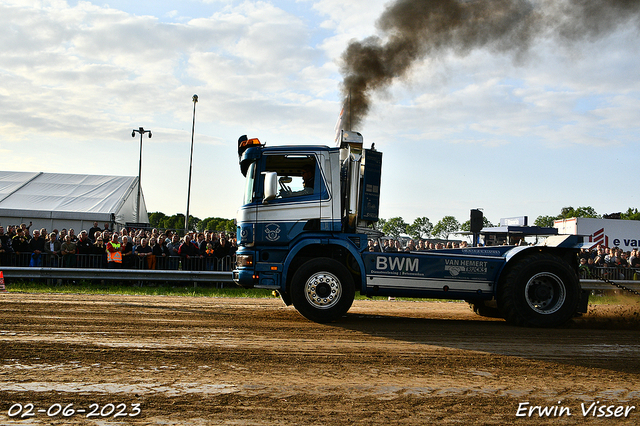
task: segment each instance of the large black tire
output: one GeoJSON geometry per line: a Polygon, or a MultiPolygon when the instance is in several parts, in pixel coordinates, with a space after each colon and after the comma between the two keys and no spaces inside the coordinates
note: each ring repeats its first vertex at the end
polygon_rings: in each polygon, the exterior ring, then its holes
{"type": "Polygon", "coordinates": [[[573,269],[562,259],[549,253],[538,253],[516,260],[500,283],[497,296],[498,306],[503,316],[509,323],[520,326],[537,327],[554,327],[562,325],[574,316],[580,299],[580,289],[579,280],[573,269]]]}
{"type": "Polygon", "coordinates": [[[295,272],[291,284],[290,292],[293,305],[303,316],[312,321],[320,323],[327,323],[338,319],[345,315],[353,303],[355,293],[355,289],[352,277],[345,266],[335,260],[328,258],[318,258],[307,261],[295,272]]]}

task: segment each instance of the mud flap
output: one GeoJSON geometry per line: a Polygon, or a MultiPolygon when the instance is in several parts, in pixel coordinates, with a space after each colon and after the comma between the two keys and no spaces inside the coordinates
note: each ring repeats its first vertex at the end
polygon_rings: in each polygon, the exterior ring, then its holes
{"type": "Polygon", "coordinates": [[[588,309],[588,305],[589,301],[590,292],[591,291],[582,289],[581,291],[580,298],[577,308],[576,312],[579,313],[587,313],[588,309]]]}

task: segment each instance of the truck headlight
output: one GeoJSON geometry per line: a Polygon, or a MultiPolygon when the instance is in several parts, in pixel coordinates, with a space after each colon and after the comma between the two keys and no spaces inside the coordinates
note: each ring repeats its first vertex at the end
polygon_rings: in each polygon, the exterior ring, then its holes
{"type": "Polygon", "coordinates": [[[249,267],[253,266],[253,254],[240,254],[236,255],[236,266],[239,268],[245,267],[249,267]]]}

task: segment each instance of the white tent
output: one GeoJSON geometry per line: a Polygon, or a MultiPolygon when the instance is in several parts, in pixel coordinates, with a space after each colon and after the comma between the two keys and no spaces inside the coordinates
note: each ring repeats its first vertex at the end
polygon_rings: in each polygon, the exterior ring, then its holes
{"type": "Polygon", "coordinates": [[[105,223],[110,223],[110,229],[119,229],[129,222],[148,223],[148,215],[141,191],[140,216],[137,218],[138,177],[82,175],[35,172],[0,172],[0,223],[4,226],[33,222],[33,229],[45,228],[49,231],[55,229],[74,228],[78,234],[82,229],[88,230],[93,226],[93,222],[98,222],[101,229],[105,223]]]}

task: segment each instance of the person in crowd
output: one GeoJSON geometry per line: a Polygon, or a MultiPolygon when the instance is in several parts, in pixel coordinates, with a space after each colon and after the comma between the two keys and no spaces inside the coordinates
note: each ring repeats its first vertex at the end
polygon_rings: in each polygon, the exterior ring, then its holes
{"type": "Polygon", "coordinates": [[[133,243],[130,241],[128,236],[123,235],[121,244],[122,262],[122,267],[125,269],[130,269],[134,268],[134,261],[135,261],[133,253],[133,243]]]}
{"type": "Polygon", "coordinates": [[[4,227],[0,225],[0,266],[9,266],[11,263],[11,258],[13,251],[11,244],[11,239],[9,235],[4,233],[4,227]]]}
{"type": "Polygon", "coordinates": [[[62,228],[59,233],[58,238],[61,242],[62,243],[64,243],[66,240],[67,230],[66,228],[62,228]]]}
{"type": "Polygon", "coordinates": [[[199,248],[191,242],[191,235],[187,234],[183,239],[182,243],[179,248],[179,254],[183,260],[183,268],[190,270],[194,270],[197,269],[197,259],[200,258],[199,248]]]}
{"type": "Polygon", "coordinates": [[[56,267],[58,266],[61,254],[61,243],[58,239],[56,233],[53,232],[49,234],[48,240],[45,244],[46,264],[52,267],[56,267]]]}
{"type": "Polygon", "coordinates": [[[202,256],[204,256],[206,251],[207,246],[207,242],[205,241],[205,237],[204,233],[198,233],[196,239],[196,244],[198,247],[199,251],[202,256]]]}
{"type": "Polygon", "coordinates": [[[169,251],[169,255],[172,256],[179,256],[179,249],[181,244],[181,240],[177,234],[173,234],[172,236],[172,240],[168,245],[167,243],[167,248],[169,251]]]}
{"type": "Polygon", "coordinates": [[[48,233],[46,228],[41,228],[40,231],[40,238],[41,238],[46,241],[48,240],[48,233]]]}
{"type": "Polygon", "coordinates": [[[61,246],[61,252],[63,259],[63,266],[66,268],[76,268],[76,243],[72,241],[70,235],[66,235],[64,241],[61,246]]]}
{"type": "Polygon", "coordinates": [[[233,238],[229,239],[230,244],[229,255],[230,256],[235,256],[236,253],[238,249],[236,236],[235,238],[234,236],[233,238]]]}
{"type": "Polygon", "coordinates": [[[621,250],[619,250],[618,265],[620,267],[625,267],[625,268],[629,266],[628,258],[627,253],[621,250]]]}
{"type": "Polygon", "coordinates": [[[172,238],[170,242],[166,246],[168,251],[169,259],[168,268],[172,270],[178,270],[179,258],[180,255],[179,250],[181,242],[180,238],[177,233],[173,233],[171,238],[172,238]]]}
{"type": "Polygon", "coordinates": [[[216,270],[216,265],[217,261],[216,261],[214,248],[212,243],[208,242],[204,253],[205,269],[208,271],[212,271],[216,270]]]}
{"type": "Polygon", "coordinates": [[[69,228],[69,230],[68,234],[71,238],[71,241],[75,243],[77,243],[78,239],[78,237],[75,233],[75,231],[73,228],[69,228]]]}
{"type": "Polygon", "coordinates": [[[44,239],[40,237],[40,231],[36,229],[33,232],[33,237],[29,242],[29,250],[31,253],[31,257],[30,261],[29,266],[36,267],[42,267],[42,259],[45,249],[45,243],[44,239]]]}
{"type": "Polygon", "coordinates": [[[152,256],[152,248],[149,246],[147,238],[142,238],[140,246],[136,247],[136,255],[140,260],[142,264],[142,269],[153,269],[149,263],[148,257],[152,256]]]}
{"type": "Polygon", "coordinates": [[[403,250],[406,252],[416,251],[416,247],[413,239],[410,239],[407,244],[406,248],[403,250]]]}
{"type": "Polygon", "coordinates": [[[24,267],[29,265],[30,246],[28,241],[25,235],[24,229],[20,227],[21,228],[16,228],[16,235],[12,239],[12,245],[14,252],[16,256],[16,266],[24,267]]]}
{"type": "Polygon", "coordinates": [[[230,249],[230,245],[226,236],[222,233],[221,232],[219,242],[214,249],[214,254],[217,259],[221,259],[229,255],[230,249]]]}
{"type": "Polygon", "coordinates": [[[82,230],[80,233],[76,242],[77,253],[79,256],[77,257],[79,266],[82,267],[90,266],[90,256],[92,253],[92,244],[89,238],[86,230],[82,230]]]}
{"type": "Polygon", "coordinates": [[[95,243],[97,238],[96,233],[96,232],[100,232],[100,234],[102,230],[99,228],[97,220],[96,222],[93,222],[93,226],[89,229],[88,234],[89,238],[91,239],[92,243],[95,243]]]}
{"type": "Polygon", "coordinates": [[[640,258],[638,250],[634,248],[632,251],[632,254],[629,260],[629,263],[632,268],[640,268],[640,258]]]}
{"type": "Polygon", "coordinates": [[[607,266],[611,267],[615,267],[618,263],[617,249],[615,248],[611,248],[613,249],[609,249],[609,254],[605,255],[605,259],[604,260],[607,266]]]}
{"type": "Polygon", "coordinates": [[[92,255],[94,267],[101,268],[105,268],[107,263],[106,261],[107,257],[106,253],[106,246],[102,237],[102,233],[98,231],[94,234],[96,237],[94,244],[92,246],[92,255]]]}
{"type": "Polygon", "coordinates": [[[591,276],[591,271],[586,257],[580,257],[579,260],[579,277],[584,279],[585,278],[590,278],[591,276]]]}
{"type": "Polygon", "coordinates": [[[106,246],[107,256],[107,267],[111,269],[118,269],[122,267],[122,258],[121,245],[118,239],[118,234],[114,233],[109,241],[106,246]]]}
{"type": "Polygon", "coordinates": [[[384,251],[387,252],[395,252],[397,251],[394,240],[386,240],[385,242],[385,246],[384,251]]]}
{"type": "Polygon", "coordinates": [[[157,239],[153,239],[155,244],[152,247],[152,255],[155,256],[156,262],[156,268],[165,269],[166,267],[166,261],[169,254],[165,238],[161,233],[157,239]]]}

